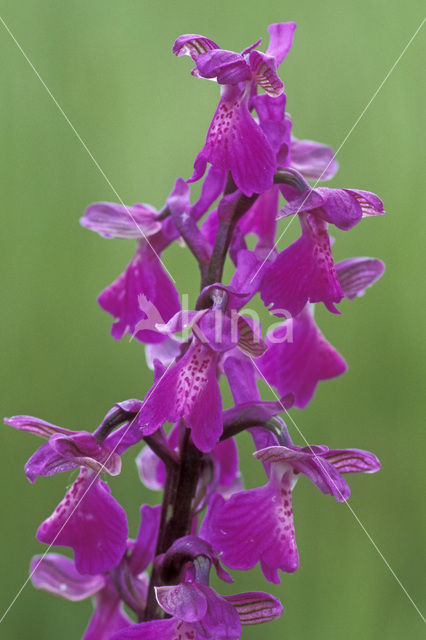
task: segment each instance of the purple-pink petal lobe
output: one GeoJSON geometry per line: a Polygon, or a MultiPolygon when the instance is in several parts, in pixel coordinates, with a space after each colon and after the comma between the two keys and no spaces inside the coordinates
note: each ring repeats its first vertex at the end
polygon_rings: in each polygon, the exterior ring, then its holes
{"type": "Polygon", "coordinates": [[[89,206],[80,221],[81,225],[93,231],[106,238],[110,238],[143,239],[156,233],[161,230],[161,223],[155,219],[156,211],[150,205],[144,204],[137,204],[128,207],[108,202],[99,202],[89,206]]]}
{"type": "Polygon", "coordinates": [[[59,554],[53,553],[49,553],[45,555],[33,557],[30,568],[30,574],[33,585],[39,589],[45,590],[71,601],[78,601],[92,596],[99,591],[105,586],[106,580],[105,576],[101,575],[84,575],[78,572],[72,560],[59,554]]]}
{"type": "Polygon", "coordinates": [[[334,449],[328,451],[324,454],[324,458],[329,462],[341,473],[357,473],[355,472],[372,473],[377,472],[381,467],[380,461],[378,459],[374,454],[368,451],[357,449],[334,449]]]}
{"type": "Polygon", "coordinates": [[[341,375],[348,369],[345,360],[324,337],[315,322],[312,305],[308,305],[296,316],[288,320],[270,332],[266,339],[268,348],[264,355],[257,361],[258,368],[269,384],[275,387],[281,396],[292,392],[295,397],[295,407],[304,408],[310,401],[320,380],[327,380],[341,375]]]}
{"type": "Polygon", "coordinates": [[[364,295],[366,289],[377,281],[383,274],[385,270],[385,265],[381,260],[372,258],[360,257],[345,260],[340,262],[335,265],[337,277],[345,297],[349,299],[364,295]]]}
{"type": "Polygon", "coordinates": [[[255,50],[251,52],[249,57],[251,73],[257,84],[268,94],[275,98],[281,95],[284,90],[284,85],[278,75],[276,62],[274,57],[255,50]]]}
{"type": "Polygon", "coordinates": [[[269,45],[266,53],[275,58],[277,66],[279,66],[288,54],[291,48],[293,41],[294,32],[297,26],[296,22],[287,22],[283,23],[275,23],[268,26],[268,30],[270,38],[269,45]]]}
{"type": "Polygon", "coordinates": [[[332,313],[340,313],[334,305],[343,299],[343,293],[336,275],[326,223],[314,214],[308,214],[301,218],[302,228],[302,234],[299,239],[278,255],[274,263],[265,265],[260,288],[261,297],[265,305],[271,305],[271,312],[280,312],[288,317],[298,315],[308,302],[323,302],[332,313]]]}
{"type": "Polygon", "coordinates": [[[20,430],[45,438],[49,438],[53,435],[58,433],[67,435],[71,435],[73,432],[40,419],[32,416],[22,415],[18,415],[3,419],[6,424],[20,430]]]}
{"type": "Polygon", "coordinates": [[[270,144],[260,127],[250,114],[248,107],[248,94],[243,92],[237,87],[228,86],[222,96],[208,131],[204,147],[198,155],[194,165],[194,174],[190,181],[197,180],[203,175],[207,162],[224,171],[230,171],[237,186],[245,195],[250,197],[255,193],[261,193],[271,187],[273,183],[273,178],[276,168],[276,160],[270,144]]]}
{"type": "Polygon", "coordinates": [[[219,49],[218,45],[210,39],[200,35],[192,34],[186,34],[178,37],[174,42],[172,50],[176,56],[189,55],[195,62],[199,56],[207,52],[215,49],[219,49]]]}
{"type": "Polygon", "coordinates": [[[156,587],[155,592],[157,600],[160,605],[165,612],[186,622],[196,622],[202,619],[206,615],[207,609],[207,602],[205,596],[195,583],[186,583],[174,586],[156,587]]]}
{"type": "Polygon", "coordinates": [[[175,422],[184,417],[187,427],[191,429],[194,443],[201,451],[207,452],[211,450],[218,441],[223,429],[221,417],[221,398],[216,376],[217,354],[207,346],[196,340],[191,345],[184,356],[170,368],[148,394],[149,401],[145,403],[138,416],[138,424],[142,427],[141,431],[142,435],[149,435],[158,429],[166,421],[175,422]]]}
{"type": "Polygon", "coordinates": [[[280,582],[277,570],[292,572],[298,568],[298,554],[296,545],[291,502],[291,470],[280,479],[274,474],[266,486],[233,494],[227,502],[219,495],[213,496],[210,502],[208,511],[201,528],[200,535],[210,542],[215,550],[219,553],[222,561],[231,569],[248,570],[260,561],[262,570],[268,580],[276,583],[280,582]]]}
{"type": "Polygon", "coordinates": [[[241,54],[230,51],[219,49],[208,51],[197,59],[197,68],[200,76],[206,78],[216,78],[219,84],[227,84],[232,85],[250,80],[251,76],[251,71],[249,66],[241,54]]]}
{"type": "Polygon", "coordinates": [[[127,540],[127,524],[125,512],[112,496],[106,484],[98,479],[93,473],[83,470],[50,517],[41,524],[37,532],[37,539],[45,544],[69,546],[74,550],[76,568],[80,573],[93,575],[105,572],[117,565],[125,552],[127,540]]]}
{"type": "Polygon", "coordinates": [[[272,595],[262,592],[247,592],[245,593],[235,594],[223,597],[237,610],[242,625],[251,625],[264,623],[279,618],[283,612],[283,607],[280,601],[272,595]]]}
{"type": "Polygon", "coordinates": [[[338,169],[338,164],[334,156],[334,152],[332,148],[323,144],[309,140],[299,140],[292,137],[290,146],[291,158],[291,167],[298,171],[308,180],[328,180],[334,177],[338,169]]]}

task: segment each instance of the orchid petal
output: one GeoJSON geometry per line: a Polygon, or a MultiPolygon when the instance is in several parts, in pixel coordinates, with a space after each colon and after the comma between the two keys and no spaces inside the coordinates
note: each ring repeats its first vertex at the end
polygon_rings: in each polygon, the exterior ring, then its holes
{"type": "Polygon", "coordinates": [[[205,585],[198,584],[197,588],[205,597],[207,605],[207,611],[204,617],[194,625],[199,634],[199,638],[210,638],[220,640],[238,640],[241,635],[241,625],[238,613],[234,607],[224,598],[220,596],[211,588],[205,585]]]}
{"type": "Polygon", "coordinates": [[[191,206],[191,214],[195,220],[199,220],[210,207],[217,198],[222,194],[225,187],[226,179],[226,172],[211,165],[202,185],[200,198],[191,206]]]}
{"type": "Polygon", "coordinates": [[[107,202],[98,202],[88,207],[84,215],[80,220],[81,225],[93,231],[106,238],[118,238],[135,239],[146,238],[160,231],[161,227],[161,222],[155,219],[156,213],[155,209],[146,204],[136,204],[129,207],[107,202]]]}
{"type": "Polygon", "coordinates": [[[49,441],[37,449],[27,462],[25,465],[25,473],[28,479],[33,484],[39,476],[50,476],[55,474],[72,470],[78,467],[79,465],[76,461],[64,459],[64,457],[56,452],[51,446],[49,441]]]}
{"type": "Polygon", "coordinates": [[[252,51],[249,57],[250,65],[250,69],[257,84],[269,95],[276,97],[280,96],[284,90],[284,85],[277,73],[277,68],[276,61],[274,57],[263,53],[259,51],[252,51]]]}
{"type": "Polygon", "coordinates": [[[111,635],[127,628],[131,628],[132,622],[127,616],[122,609],[121,601],[114,586],[107,583],[107,587],[95,595],[95,611],[86,630],[82,640],[110,640],[111,635]]]}
{"type": "Polygon", "coordinates": [[[60,427],[35,417],[24,415],[17,415],[9,418],[5,418],[4,422],[8,425],[20,430],[25,431],[44,438],[49,438],[53,435],[58,433],[68,435],[75,433],[73,431],[60,427]]]}
{"type": "Polygon", "coordinates": [[[212,453],[212,455],[217,462],[220,470],[219,485],[223,487],[227,487],[232,484],[239,475],[238,458],[238,450],[234,438],[230,438],[218,443],[212,453]]]}
{"type": "Polygon", "coordinates": [[[199,56],[197,60],[197,68],[200,76],[206,78],[216,78],[219,84],[233,85],[250,80],[251,76],[250,67],[244,59],[242,55],[234,52],[220,49],[215,49],[199,56]]]}
{"type": "Polygon", "coordinates": [[[242,625],[250,625],[264,623],[279,618],[283,612],[283,607],[280,601],[271,595],[263,592],[248,592],[244,593],[229,595],[224,597],[236,610],[239,616],[242,625]]]}
{"type": "Polygon", "coordinates": [[[235,404],[239,405],[244,403],[253,402],[260,399],[259,393],[257,387],[255,368],[252,362],[248,358],[241,356],[242,357],[228,356],[224,362],[224,368],[228,381],[235,404]]]}
{"type": "Polygon", "coordinates": [[[197,640],[193,628],[191,624],[185,623],[174,618],[160,620],[154,620],[137,624],[122,630],[110,637],[109,640],[188,640],[197,640]]]}
{"type": "Polygon", "coordinates": [[[270,310],[283,313],[287,316],[295,316],[302,311],[307,302],[323,302],[332,313],[340,313],[334,305],[342,300],[343,294],[337,278],[332,257],[326,223],[312,214],[309,214],[302,228],[302,236],[294,243],[278,255],[274,263],[265,266],[260,288],[262,300],[267,305],[272,305],[270,310]]]}
{"type": "Polygon", "coordinates": [[[101,307],[117,319],[111,328],[111,333],[115,339],[121,339],[125,333],[129,333],[142,342],[156,342],[164,340],[163,336],[156,331],[155,324],[167,322],[180,308],[178,294],[171,280],[165,271],[158,256],[148,244],[142,243],[124,272],[100,294],[98,301],[101,307]]]}
{"type": "Polygon", "coordinates": [[[96,441],[92,434],[84,432],[78,432],[73,436],[67,436],[59,434],[52,437],[49,442],[50,446],[62,457],[75,463],[79,466],[84,466],[100,473],[105,472],[114,476],[119,474],[121,470],[121,459],[119,455],[96,441]]]}
{"type": "Polygon", "coordinates": [[[379,259],[359,257],[345,260],[340,262],[335,265],[337,277],[345,297],[349,299],[364,295],[366,289],[377,281],[383,275],[385,268],[385,264],[379,259]]]}
{"type": "Polygon", "coordinates": [[[291,504],[291,489],[287,473],[280,483],[274,475],[265,486],[233,494],[226,503],[220,495],[213,496],[199,534],[209,541],[217,552],[221,554],[222,561],[232,569],[248,570],[258,562],[262,562],[264,567],[272,569],[265,577],[270,580],[279,582],[276,570],[280,569],[287,572],[294,572],[298,566],[298,555],[296,546],[291,504]]]}
{"type": "Polygon", "coordinates": [[[341,473],[352,473],[357,472],[372,473],[378,471],[381,467],[380,462],[375,455],[368,451],[356,449],[334,449],[324,453],[324,458],[336,468],[341,473]]]}
{"type": "Polygon", "coordinates": [[[268,30],[270,37],[269,45],[267,50],[267,54],[275,58],[277,66],[279,66],[290,51],[293,41],[293,37],[297,24],[293,22],[287,22],[283,23],[275,23],[268,26],[268,30]]]}
{"type": "Polygon", "coordinates": [[[173,586],[156,587],[155,590],[157,601],[165,612],[177,618],[186,622],[195,622],[201,620],[205,615],[207,611],[207,602],[205,596],[195,583],[186,583],[173,586]]]}
{"type": "Polygon", "coordinates": [[[192,429],[192,435],[194,443],[201,451],[208,452],[213,448],[222,433],[221,410],[221,399],[218,384],[216,378],[216,366],[217,356],[214,351],[196,341],[189,348],[185,355],[173,366],[168,370],[148,395],[149,400],[141,410],[138,419],[142,435],[149,435],[158,429],[165,421],[176,422],[183,416],[186,420],[187,427],[192,429]]]}
{"type": "Polygon", "coordinates": [[[164,464],[156,455],[149,446],[144,446],[136,459],[136,463],[141,481],[146,487],[152,490],[157,491],[163,490],[166,476],[166,473],[164,464]]]}
{"type": "Polygon", "coordinates": [[[291,167],[298,171],[308,180],[328,180],[334,177],[338,169],[338,165],[332,148],[323,144],[309,140],[300,140],[291,137],[291,167]]]}
{"type": "Polygon", "coordinates": [[[105,576],[101,575],[83,575],[78,572],[72,560],[59,554],[53,553],[49,553],[45,555],[32,557],[30,571],[30,575],[34,586],[39,589],[45,590],[71,601],[78,601],[92,596],[104,587],[106,582],[105,576]]]}
{"type": "Polygon", "coordinates": [[[346,370],[347,366],[343,358],[326,340],[316,325],[311,305],[307,305],[303,311],[295,317],[286,321],[267,336],[266,341],[268,348],[266,352],[257,362],[260,371],[270,385],[275,387],[280,395],[295,393],[295,406],[303,408],[308,404],[312,397],[319,381],[333,378],[343,374],[346,370]]]}
{"type": "Polygon", "coordinates": [[[127,533],[126,515],[123,509],[110,494],[109,488],[92,473],[83,470],[52,515],[41,524],[37,532],[37,539],[49,545],[60,545],[69,546],[74,549],[76,567],[79,572],[93,575],[107,571],[117,565],[121,559],[126,549],[127,533]]]}
{"type": "Polygon", "coordinates": [[[261,326],[252,322],[254,329],[248,320],[239,314],[237,323],[239,334],[238,346],[241,351],[251,357],[258,358],[266,351],[267,347],[261,336],[261,326]]]}
{"type": "Polygon", "coordinates": [[[200,35],[192,34],[185,34],[176,39],[173,45],[172,51],[176,56],[189,55],[195,62],[199,56],[211,50],[219,49],[218,45],[210,39],[200,35]]]}
{"type": "Polygon", "coordinates": [[[144,571],[153,560],[154,558],[160,521],[161,509],[160,505],[153,507],[149,505],[142,505],[141,510],[141,521],[137,537],[133,545],[129,563],[133,575],[137,575],[144,571]]]}
{"type": "Polygon", "coordinates": [[[320,450],[316,452],[313,447],[306,447],[306,449],[294,448],[290,448],[279,446],[274,446],[255,452],[254,456],[263,462],[274,465],[290,465],[296,473],[302,473],[309,477],[310,479],[321,492],[325,494],[330,494],[337,500],[341,502],[346,501],[350,495],[350,489],[347,483],[339,471],[325,458],[326,452],[320,450]]]}
{"type": "MultiPolygon", "coordinates": [[[[256,201],[249,211],[243,217],[238,225],[245,234],[252,233],[256,234],[259,240],[256,246],[255,251],[256,256],[262,258],[267,256],[270,251],[274,248],[276,228],[276,220],[278,208],[279,190],[277,186],[273,187],[261,195],[256,201]]],[[[249,288],[254,286],[249,280],[249,288]]]]}
{"type": "Polygon", "coordinates": [[[194,174],[190,181],[198,179],[203,175],[207,162],[224,171],[230,171],[237,186],[246,196],[251,196],[255,193],[261,193],[272,186],[276,165],[274,154],[264,134],[259,126],[251,116],[247,106],[247,99],[241,92],[232,90],[227,91],[222,97],[209,128],[204,147],[198,155],[194,165],[194,174]]]}

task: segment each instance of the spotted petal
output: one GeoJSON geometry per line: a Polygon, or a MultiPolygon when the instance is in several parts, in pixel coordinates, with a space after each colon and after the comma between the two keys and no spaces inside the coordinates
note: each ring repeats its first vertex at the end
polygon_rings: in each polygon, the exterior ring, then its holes
{"type": "Polygon", "coordinates": [[[199,449],[206,452],[212,449],[218,440],[222,432],[221,409],[221,399],[216,377],[217,354],[196,340],[189,348],[185,355],[174,365],[170,368],[148,394],[149,402],[145,403],[139,414],[138,419],[142,435],[148,435],[157,430],[166,421],[175,422],[184,417],[188,427],[192,429],[192,437],[194,442],[199,449]]]}
{"type": "Polygon", "coordinates": [[[224,171],[230,171],[237,186],[245,195],[250,196],[254,193],[261,193],[272,186],[276,165],[275,156],[264,134],[259,126],[251,116],[247,104],[247,96],[234,87],[228,87],[221,99],[208,131],[204,147],[198,155],[194,165],[194,173],[190,181],[198,180],[204,174],[207,162],[224,171]]]}
{"type": "Polygon", "coordinates": [[[303,220],[302,235],[297,241],[281,252],[273,263],[264,267],[260,289],[263,302],[267,305],[272,305],[271,310],[286,316],[294,316],[301,312],[307,302],[323,302],[332,313],[340,313],[335,306],[344,297],[335,271],[326,224],[313,214],[308,214],[307,220],[303,220]]]}
{"type": "Polygon", "coordinates": [[[211,499],[208,510],[199,534],[211,543],[214,549],[221,554],[221,560],[232,569],[249,570],[259,561],[266,579],[279,584],[278,569],[288,572],[294,572],[298,566],[298,555],[296,546],[291,504],[291,471],[280,480],[274,475],[266,486],[233,494],[227,502],[220,496],[216,495],[211,499]]]}

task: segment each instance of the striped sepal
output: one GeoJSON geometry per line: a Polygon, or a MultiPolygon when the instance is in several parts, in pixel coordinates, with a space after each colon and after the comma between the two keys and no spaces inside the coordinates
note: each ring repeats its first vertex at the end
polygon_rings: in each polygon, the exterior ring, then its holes
{"type": "Polygon", "coordinates": [[[246,592],[248,593],[237,594],[224,597],[237,611],[240,618],[241,624],[246,625],[258,624],[270,621],[278,618],[281,616],[283,608],[279,600],[266,593],[260,592],[246,592]]]}
{"type": "Polygon", "coordinates": [[[239,337],[238,346],[243,352],[252,357],[256,358],[262,356],[265,351],[266,351],[267,347],[261,336],[260,331],[255,333],[250,325],[243,316],[238,316],[238,323],[239,337]]]}

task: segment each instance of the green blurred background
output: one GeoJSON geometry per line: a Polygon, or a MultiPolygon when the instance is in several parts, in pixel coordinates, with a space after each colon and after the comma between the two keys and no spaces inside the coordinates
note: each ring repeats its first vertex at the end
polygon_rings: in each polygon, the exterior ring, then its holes
{"type": "MultiPolygon", "coordinates": [[[[351,478],[352,495],[350,503],[360,522],[344,506],[321,494],[307,481],[300,481],[293,497],[301,568],[269,590],[281,598],[286,609],[281,621],[245,630],[242,638],[386,639],[421,638],[423,622],[365,533],[364,526],[418,606],[424,601],[423,535],[425,522],[422,484],[425,352],[423,287],[425,262],[423,208],[424,94],[425,29],[418,35],[338,155],[341,168],[332,185],[370,189],[383,197],[389,216],[365,221],[350,233],[335,232],[337,259],[357,255],[380,256],[387,264],[386,276],[362,299],[343,303],[340,318],[319,310],[318,320],[325,334],[347,359],[351,368],[343,378],[322,384],[307,410],[292,415],[309,442],[368,448],[378,454],[384,466],[379,475],[351,478]]],[[[337,148],[422,20],[421,2],[395,0],[251,2],[166,2],[83,0],[2,0],[0,13],[126,204],[141,201],[161,207],[177,175],[189,176],[218,98],[217,85],[190,77],[190,60],[173,58],[170,45],[180,33],[202,33],[215,39],[222,47],[238,50],[264,36],[269,22],[293,20],[299,23],[292,52],[281,68],[297,137],[316,139],[337,148]]],[[[2,25],[0,25],[0,99],[2,225],[1,242],[2,324],[1,415],[29,413],[71,428],[94,428],[115,400],[143,396],[151,383],[141,344],[109,338],[110,318],[97,307],[96,295],[122,271],[133,252],[132,242],[102,239],[79,226],[78,219],[90,201],[117,199],[2,25]]],[[[23,464],[39,443],[37,438],[2,428],[1,610],[6,609],[26,579],[30,557],[44,549],[34,538],[35,529],[59,501],[72,475],[41,479],[32,487],[24,477],[23,464]]],[[[0,627],[1,639],[69,640],[80,639],[91,609],[90,602],[73,604],[37,591],[27,584],[0,627]]],[[[110,482],[115,495],[128,511],[131,533],[135,535],[140,501],[156,502],[159,496],[141,487],[130,451],[122,475],[110,482]]],[[[193,260],[183,249],[171,248],[164,258],[182,290],[196,296],[198,276],[193,260]]],[[[263,482],[262,471],[251,459],[250,441],[242,436],[242,464],[250,473],[249,486],[263,482]]],[[[269,589],[257,570],[236,576],[238,589],[269,589]]],[[[302,443],[290,424],[295,442],[302,443]]]]}

